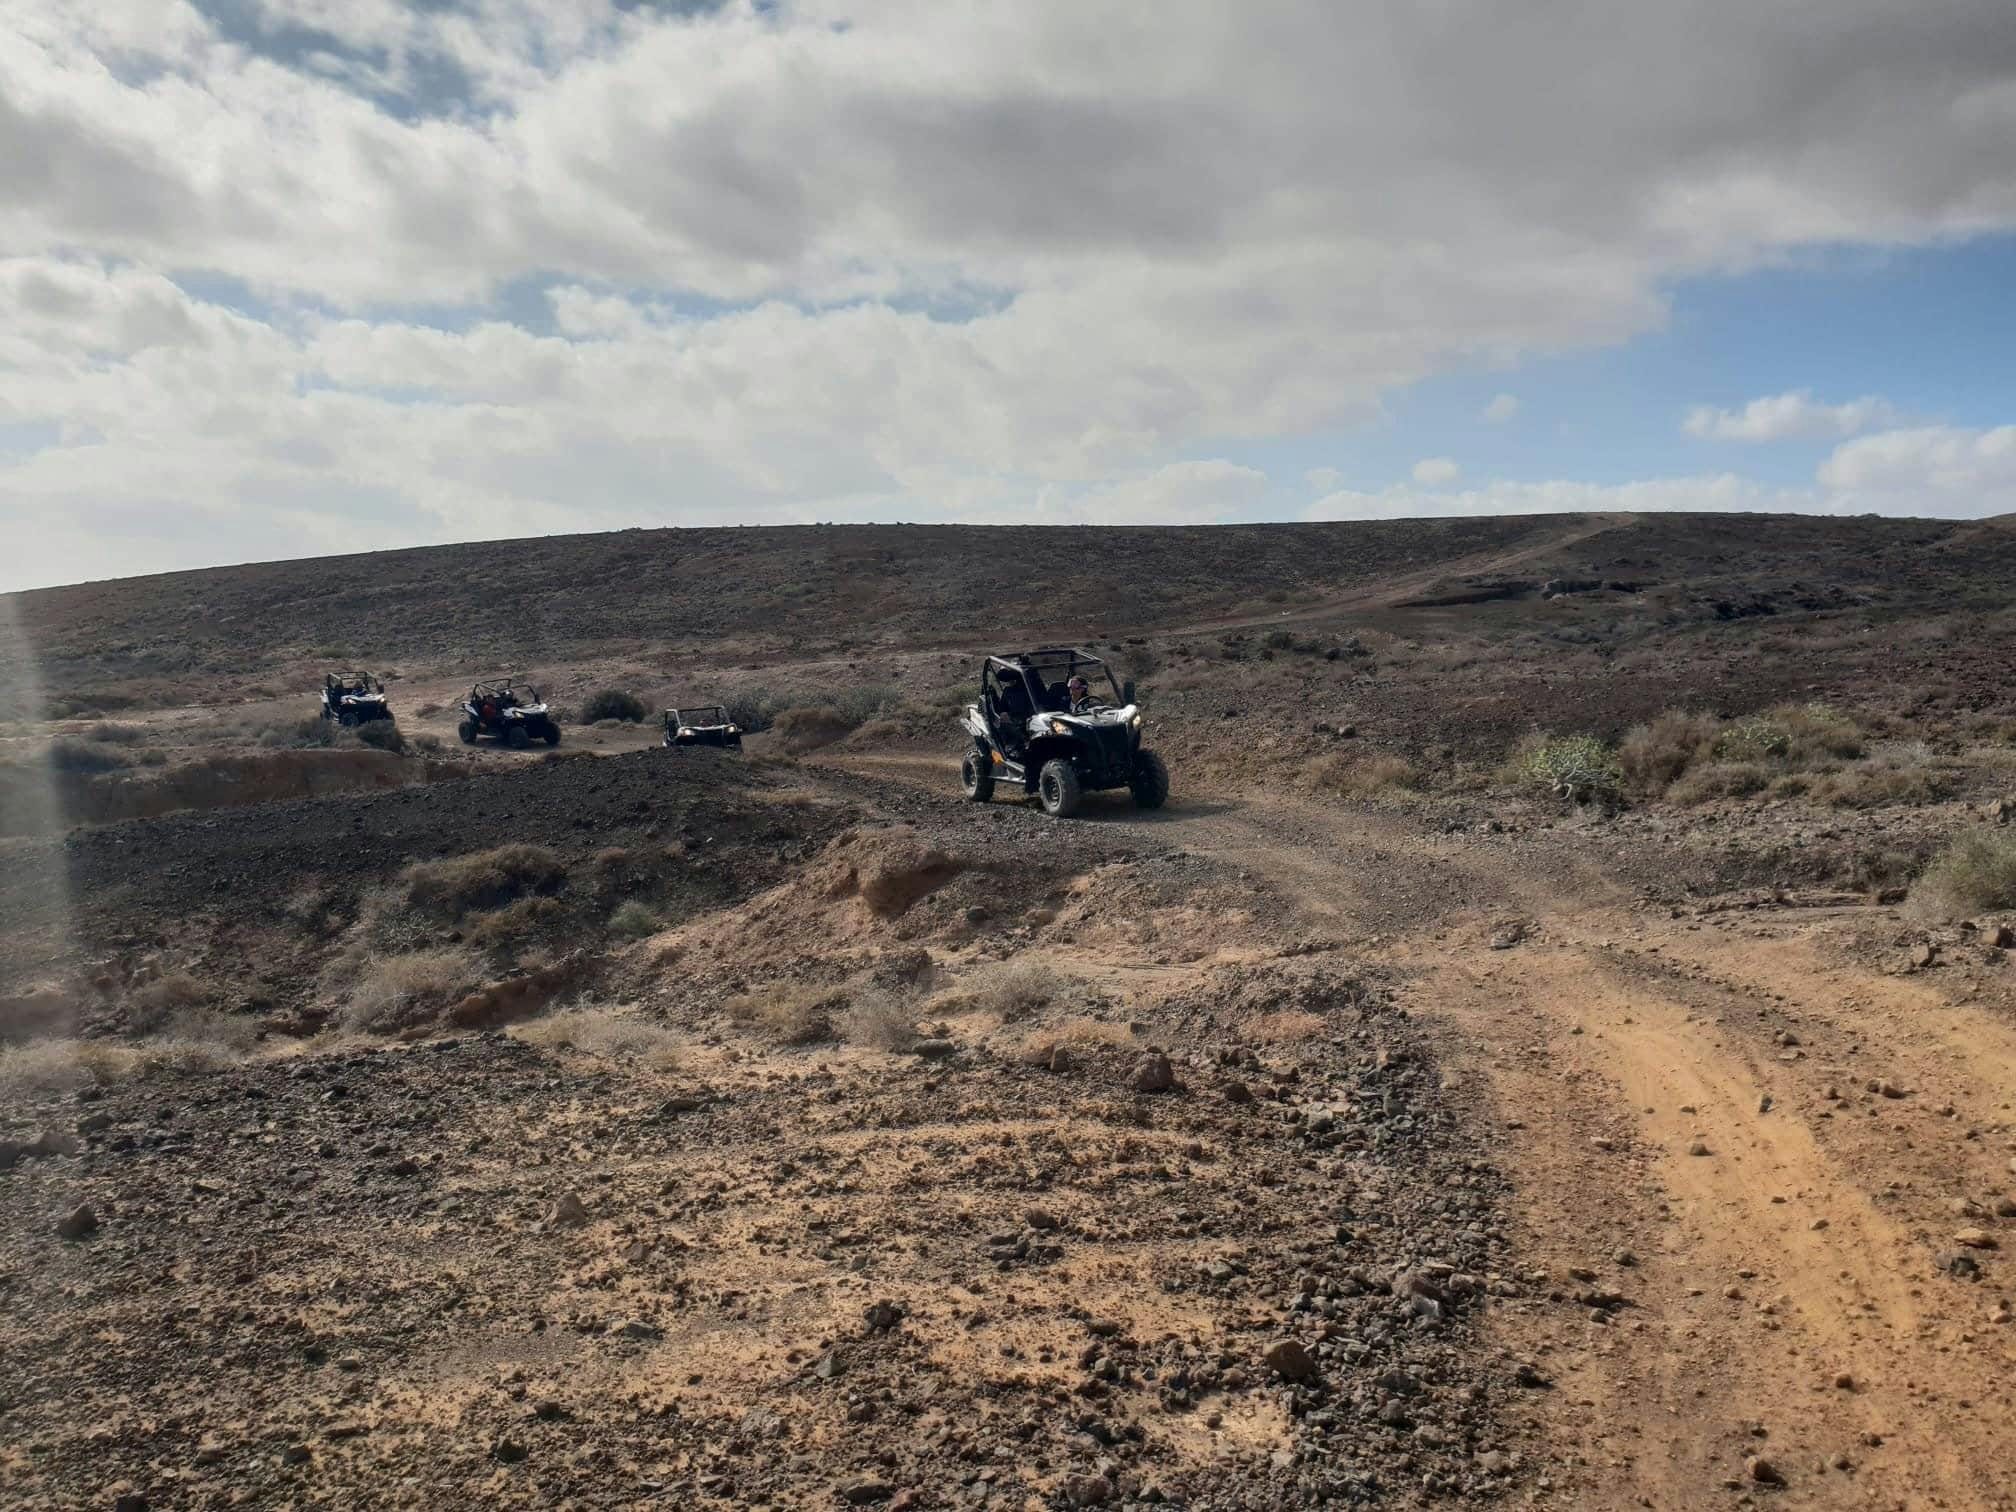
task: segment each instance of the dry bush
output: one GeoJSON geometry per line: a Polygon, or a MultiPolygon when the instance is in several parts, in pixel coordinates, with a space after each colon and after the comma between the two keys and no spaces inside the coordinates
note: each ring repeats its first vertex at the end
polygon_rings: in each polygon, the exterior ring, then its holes
{"type": "Polygon", "coordinates": [[[1814,702],[1801,705],[1784,705],[1772,710],[1770,717],[1788,735],[1793,759],[1809,765],[1831,760],[1850,760],[1864,755],[1865,739],[1860,726],[1845,714],[1823,703],[1814,702]]]}
{"type": "Polygon", "coordinates": [[[94,742],[130,745],[140,743],[149,738],[149,731],[142,725],[116,723],[102,723],[93,727],[88,733],[87,739],[94,742]]]}
{"type": "Polygon", "coordinates": [[[439,861],[412,863],[402,872],[400,881],[409,905],[456,919],[466,912],[494,909],[531,894],[551,894],[565,882],[566,868],[559,856],[545,847],[524,843],[514,843],[439,861]]]}
{"type": "Polygon", "coordinates": [[[84,1087],[110,1085],[130,1077],[139,1064],[138,1052],[130,1045],[68,1039],[44,1039],[0,1048],[0,1091],[14,1097],[50,1092],[71,1091],[84,1087]]]}
{"type": "Polygon", "coordinates": [[[1667,711],[1628,732],[1619,745],[1618,758],[1625,781],[1631,790],[1644,796],[1657,796],[1702,759],[1714,745],[1720,726],[1712,716],[1684,711],[1667,711]]]}
{"type": "Polygon", "coordinates": [[[784,710],[775,716],[773,728],[786,750],[794,755],[837,742],[862,724],[862,720],[852,720],[830,708],[796,707],[784,710]]]}
{"type": "Polygon", "coordinates": [[[262,746],[280,749],[302,749],[327,747],[336,743],[341,726],[317,716],[302,716],[295,719],[269,723],[258,730],[257,739],[262,746]]]}
{"type": "Polygon", "coordinates": [[[1309,769],[1309,780],[1318,790],[1356,798],[1390,796],[1417,791],[1424,785],[1424,775],[1402,756],[1381,753],[1356,755],[1338,753],[1317,759],[1309,769]]]}
{"type": "Polygon", "coordinates": [[[840,1029],[848,1043],[862,1047],[895,1051],[907,1049],[918,1038],[914,1008],[910,999],[884,988],[868,987],[856,993],[840,1018],[840,1029]]]}
{"type": "Polygon", "coordinates": [[[529,937],[543,933],[565,917],[567,911],[553,898],[536,894],[487,912],[465,922],[466,938],[479,949],[498,950],[517,945],[529,937]]]}
{"type": "Polygon", "coordinates": [[[1300,1042],[1316,1037],[1324,1032],[1325,1022],[1320,1015],[1304,1010],[1284,1010],[1258,1015],[1243,1026],[1244,1037],[1254,1042],[1275,1044],[1300,1042]]]}
{"type": "Polygon", "coordinates": [[[663,1026],[638,1017],[601,1008],[586,1008],[566,1011],[515,1025],[508,1032],[514,1037],[550,1049],[569,1049],[613,1060],[637,1060],[657,1070],[674,1070],[678,1064],[678,1037],[663,1026]]]}
{"type": "Polygon", "coordinates": [[[966,977],[959,985],[959,995],[974,1008],[994,1014],[1002,1024],[1020,1021],[1060,1001],[1082,1001],[1090,992],[1083,980],[1026,956],[984,965],[966,977]]]}
{"type": "Polygon", "coordinates": [[[2016,834],[2000,830],[1965,833],[1935,855],[1911,890],[1910,898],[1915,913],[1942,920],[1957,918],[1978,912],[2016,909],[2016,834]]]}
{"type": "Polygon", "coordinates": [[[126,753],[113,746],[94,741],[65,738],[56,739],[49,748],[49,764],[59,772],[78,774],[95,774],[124,769],[132,763],[126,753]]]}
{"type": "Polygon", "coordinates": [[[1875,807],[1894,804],[1913,805],[1939,801],[1950,792],[1950,782],[1940,773],[1921,764],[1893,761],[1883,761],[1814,776],[1806,784],[1806,791],[1818,801],[1841,807],[1875,807]]]}
{"type": "Polygon", "coordinates": [[[1127,1025],[1080,1017],[1035,1029],[1022,1043],[1019,1053],[1024,1062],[1046,1062],[1060,1045],[1069,1049],[1087,1049],[1101,1046],[1126,1047],[1134,1042],[1127,1025]]]}
{"type": "Polygon", "coordinates": [[[622,689],[606,688],[590,694],[579,710],[580,721],[592,724],[608,721],[639,723],[647,717],[646,705],[635,695],[622,689]]]}
{"type": "Polygon", "coordinates": [[[392,720],[375,720],[354,727],[350,732],[357,741],[370,748],[397,754],[405,752],[407,741],[397,725],[392,720]]]}
{"type": "Polygon", "coordinates": [[[346,1028],[391,1033],[425,1021],[483,983],[486,974],[476,953],[464,947],[436,947],[402,954],[367,958],[359,967],[338,1016],[346,1028]]]}
{"type": "Polygon", "coordinates": [[[768,687],[759,685],[730,693],[724,700],[723,706],[728,718],[746,732],[760,732],[770,728],[782,704],[768,687]]]}
{"type": "Polygon", "coordinates": [[[128,998],[126,1020],[129,1029],[143,1033],[152,1032],[163,1027],[170,1019],[193,1010],[210,999],[210,991],[198,978],[187,972],[171,972],[138,986],[128,998]]]}
{"type": "Polygon", "coordinates": [[[731,1017],[744,1027],[780,1044],[801,1045],[831,1040],[835,1034],[833,1011],[837,1005],[835,994],[828,989],[805,983],[775,982],[731,998],[726,1006],[731,1017]]]}
{"type": "Polygon", "coordinates": [[[663,922],[657,913],[641,901],[633,899],[624,902],[611,914],[608,924],[610,933],[620,938],[635,939],[645,938],[663,929],[663,922]]]}
{"type": "Polygon", "coordinates": [[[1666,796],[1673,802],[1692,805],[1726,797],[1744,797],[1764,792],[1772,786],[1775,774],[1760,762],[1713,761],[1692,768],[1668,788],[1666,796]]]}

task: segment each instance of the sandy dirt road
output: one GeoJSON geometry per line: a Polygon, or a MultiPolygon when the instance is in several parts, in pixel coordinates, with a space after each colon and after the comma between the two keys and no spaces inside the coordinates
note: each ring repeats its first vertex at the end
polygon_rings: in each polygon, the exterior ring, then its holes
{"type": "MultiPolygon", "coordinates": [[[[1413,817],[1280,802],[1182,803],[1149,820],[1120,803],[1087,805],[1092,822],[1136,823],[1158,842],[1228,860],[1292,899],[1309,933],[1394,971],[1408,1006],[1436,1029],[1455,1094],[1499,1127],[1529,1271],[1547,1273],[1551,1294],[1505,1302],[1494,1325],[1507,1352],[1538,1361],[1554,1389],[1534,1395],[1533,1426],[1572,1469],[1556,1493],[1575,1505],[1695,1507],[1766,1495],[1807,1506],[2004,1507],[2016,1505],[2016,1459],[2009,1454],[2016,1337],[2003,1265],[2016,1234],[2016,1028],[2003,995],[1967,995],[1936,971],[1906,975],[1871,964],[1851,944],[1871,908],[1676,909],[1634,897],[1600,827],[1511,835],[1437,833],[1413,817]],[[1621,1294],[1618,1308],[1576,1302],[1587,1293],[1621,1294]]],[[[850,757],[834,764],[911,784],[951,785],[947,761],[934,757],[850,757]]]]}

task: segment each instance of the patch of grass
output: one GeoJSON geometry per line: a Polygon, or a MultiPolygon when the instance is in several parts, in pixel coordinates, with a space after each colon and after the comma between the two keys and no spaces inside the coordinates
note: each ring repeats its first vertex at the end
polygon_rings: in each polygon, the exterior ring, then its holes
{"type": "Polygon", "coordinates": [[[446,946],[368,959],[362,964],[338,1013],[339,1021],[349,1029],[387,1033],[425,1022],[482,983],[486,974],[476,953],[464,947],[446,946]]]}
{"type": "Polygon", "coordinates": [[[1911,890],[1910,898],[1914,911],[1933,918],[1952,919],[1979,912],[2016,909],[2016,833],[1996,830],[1968,832],[1955,839],[1933,857],[1911,890]]]}
{"type": "Polygon", "coordinates": [[[1712,761],[1706,764],[1691,768],[1668,788],[1666,795],[1670,801],[1687,805],[1698,804],[1720,798],[1745,797],[1765,792],[1773,786],[1774,772],[1758,761],[1712,761]]]}
{"type": "Polygon", "coordinates": [[[639,723],[645,720],[647,711],[643,701],[633,694],[621,689],[608,688],[599,690],[589,695],[580,710],[580,719],[591,724],[606,720],[639,723]]]}
{"type": "Polygon", "coordinates": [[[1863,808],[1890,805],[1913,805],[1937,802],[1950,794],[1951,782],[1942,774],[1922,764],[1890,760],[1854,766],[1810,778],[1806,790],[1815,800],[1839,807],[1863,808]]]}
{"type": "Polygon", "coordinates": [[[1350,754],[1341,753],[1318,758],[1308,769],[1309,780],[1318,790],[1355,798],[1388,796],[1417,791],[1425,784],[1423,774],[1405,758],[1389,753],[1350,754]]]}
{"type": "Polygon", "coordinates": [[[630,1014],[603,1008],[583,1008],[559,1013],[515,1025],[508,1032],[514,1037],[549,1049],[578,1051],[612,1060],[638,1061],[658,1070],[673,1070],[679,1065],[678,1037],[668,1028],[630,1014]]]}
{"type": "Polygon", "coordinates": [[[664,925],[657,913],[641,901],[633,899],[620,904],[611,915],[607,925],[610,933],[620,938],[639,939],[659,932],[664,925]]]}
{"type": "Polygon", "coordinates": [[[959,983],[959,996],[974,1008],[995,1015],[1003,1024],[1024,1020],[1053,1005],[1064,1002],[1083,1002],[1091,993],[1083,980],[1034,958],[1023,956],[982,966],[959,983]]]}
{"type": "Polygon", "coordinates": [[[108,1086],[126,1079],[138,1068],[139,1058],[134,1046],[99,1040],[45,1039],[0,1048],[0,1089],[12,1096],[68,1091],[88,1086],[108,1086]]]}
{"type": "Polygon", "coordinates": [[[467,912],[495,909],[529,895],[550,895],[566,882],[566,866],[558,855],[547,848],[526,843],[515,843],[437,861],[412,863],[401,873],[400,884],[410,906],[450,918],[459,918],[467,912]]]}
{"type": "Polygon", "coordinates": [[[137,987],[128,998],[126,1020],[129,1029],[142,1033],[156,1031],[174,1017],[206,1004],[211,995],[204,983],[188,972],[173,972],[164,974],[137,987]]]}
{"type": "Polygon", "coordinates": [[[841,1005],[832,990],[804,983],[777,982],[731,998],[726,1005],[730,1016],[739,1024],[775,1042],[787,1045],[802,1045],[832,1040],[835,1035],[834,1010],[841,1005]]]}

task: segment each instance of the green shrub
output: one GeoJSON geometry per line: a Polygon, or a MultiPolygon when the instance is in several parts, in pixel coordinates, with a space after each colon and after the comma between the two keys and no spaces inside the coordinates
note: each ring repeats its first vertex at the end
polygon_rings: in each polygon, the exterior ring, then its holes
{"type": "Polygon", "coordinates": [[[1515,749],[1510,764],[1514,779],[1538,784],[1571,801],[1614,800],[1622,789],[1623,771],[1618,759],[1599,737],[1587,734],[1560,736],[1532,735],[1515,749]]]}
{"type": "Polygon", "coordinates": [[[640,901],[633,899],[620,904],[611,915],[608,926],[610,933],[621,938],[643,938],[656,933],[663,927],[661,919],[653,910],[640,901]]]}
{"type": "Polygon", "coordinates": [[[580,711],[580,720],[591,724],[604,720],[616,720],[640,724],[647,718],[647,711],[643,702],[632,693],[617,689],[603,689],[590,694],[580,711]]]}
{"type": "Polygon", "coordinates": [[[1769,718],[1754,716],[1728,725],[1716,739],[1712,753],[1716,760],[1743,763],[1751,763],[1781,759],[1791,754],[1792,735],[1782,726],[1769,718]]]}
{"type": "Polygon", "coordinates": [[[1915,911],[1943,919],[1956,918],[1979,911],[2016,909],[2016,835],[2005,831],[1975,831],[1956,838],[1933,858],[1910,893],[1915,911]]]}

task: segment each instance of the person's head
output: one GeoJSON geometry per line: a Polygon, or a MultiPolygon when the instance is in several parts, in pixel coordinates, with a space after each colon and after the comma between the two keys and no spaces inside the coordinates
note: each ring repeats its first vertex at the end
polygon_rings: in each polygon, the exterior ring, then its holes
{"type": "Polygon", "coordinates": [[[1074,674],[1068,681],[1066,686],[1068,695],[1075,702],[1083,699],[1089,694],[1089,685],[1083,676],[1074,674]]]}

